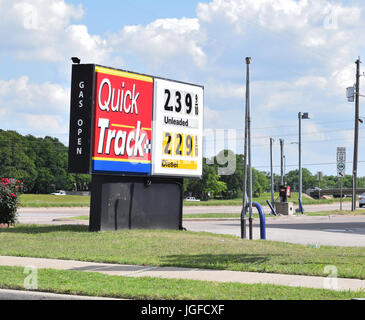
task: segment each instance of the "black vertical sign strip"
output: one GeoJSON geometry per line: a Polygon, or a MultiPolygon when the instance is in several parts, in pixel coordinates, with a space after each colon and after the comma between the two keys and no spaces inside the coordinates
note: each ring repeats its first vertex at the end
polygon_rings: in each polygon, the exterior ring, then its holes
{"type": "Polygon", "coordinates": [[[70,109],[69,143],[68,166],[68,172],[73,173],[90,173],[91,163],[92,135],[93,108],[94,100],[93,94],[94,92],[94,85],[95,65],[91,64],[72,64],[71,94],[70,109]]]}

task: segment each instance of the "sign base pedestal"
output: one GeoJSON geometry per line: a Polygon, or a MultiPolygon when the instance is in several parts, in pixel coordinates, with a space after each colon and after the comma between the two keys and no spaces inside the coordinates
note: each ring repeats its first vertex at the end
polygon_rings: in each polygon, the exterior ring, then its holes
{"type": "Polygon", "coordinates": [[[122,229],[172,229],[179,230],[183,229],[182,224],[183,194],[183,178],[134,177],[102,175],[93,174],[92,177],[89,231],[117,230],[122,229]]]}
{"type": "Polygon", "coordinates": [[[277,202],[276,201],[275,206],[276,213],[283,215],[292,215],[294,214],[293,203],[291,202],[277,202]]]}

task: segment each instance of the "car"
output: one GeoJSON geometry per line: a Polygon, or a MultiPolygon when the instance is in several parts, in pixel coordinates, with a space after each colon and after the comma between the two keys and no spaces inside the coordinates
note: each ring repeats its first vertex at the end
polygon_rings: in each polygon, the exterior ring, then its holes
{"type": "Polygon", "coordinates": [[[365,206],[365,193],[364,193],[360,195],[359,198],[359,206],[360,208],[364,206],[365,206]]]}
{"type": "Polygon", "coordinates": [[[188,197],[183,200],[188,201],[199,201],[201,200],[194,198],[196,197],[188,197]]]}
{"type": "Polygon", "coordinates": [[[66,195],[66,192],[64,190],[60,190],[54,193],[50,193],[53,195],[58,195],[56,196],[61,195],[66,195]]]}

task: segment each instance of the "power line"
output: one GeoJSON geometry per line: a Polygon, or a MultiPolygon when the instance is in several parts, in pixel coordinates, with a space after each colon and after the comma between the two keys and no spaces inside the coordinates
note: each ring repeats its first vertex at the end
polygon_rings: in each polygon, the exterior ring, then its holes
{"type": "MultiPolygon", "coordinates": [[[[320,166],[327,165],[335,165],[338,163],[336,162],[329,162],[327,163],[317,163],[303,164],[303,166],[317,166],[322,165],[320,166]]],[[[289,167],[296,167],[299,165],[295,164],[290,164],[285,166],[289,167]]],[[[255,166],[255,168],[264,168],[271,167],[266,165],[264,166],[255,166]]],[[[365,160],[361,160],[363,161],[358,161],[358,163],[365,163],[365,160]]],[[[280,167],[280,165],[276,165],[273,167],[280,167]]],[[[352,164],[352,160],[351,162],[347,162],[345,163],[352,164]]]]}
{"type": "MultiPolygon", "coordinates": [[[[309,135],[325,133],[339,132],[352,131],[353,131],[353,128],[348,128],[344,129],[338,129],[319,131],[312,131],[303,133],[302,135],[309,135]]],[[[296,133],[291,134],[274,135],[266,136],[252,136],[252,138],[259,139],[268,139],[271,137],[286,137],[295,136],[299,135],[296,133]]],[[[216,137],[212,139],[208,139],[204,138],[206,142],[207,141],[213,141],[222,140],[227,140],[224,134],[217,137],[216,137]]],[[[228,139],[230,140],[241,140],[244,138],[242,137],[237,137],[233,138],[228,139]]],[[[231,129],[227,129],[225,130],[229,130],[231,129]]]]}

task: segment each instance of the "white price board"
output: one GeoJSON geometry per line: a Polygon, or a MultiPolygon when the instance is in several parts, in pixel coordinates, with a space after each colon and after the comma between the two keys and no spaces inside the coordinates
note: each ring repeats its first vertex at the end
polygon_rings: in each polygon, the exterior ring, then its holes
{"type": "Polygon", "coordinates": [[[154,106],[152,131],[154,143],[152,145],[152,175],[162,175],[200,177],[202,174],[202,153],[203,123],[203,108],[204,104],[203,87],[164,79],[154,78],[154,106]]]}

